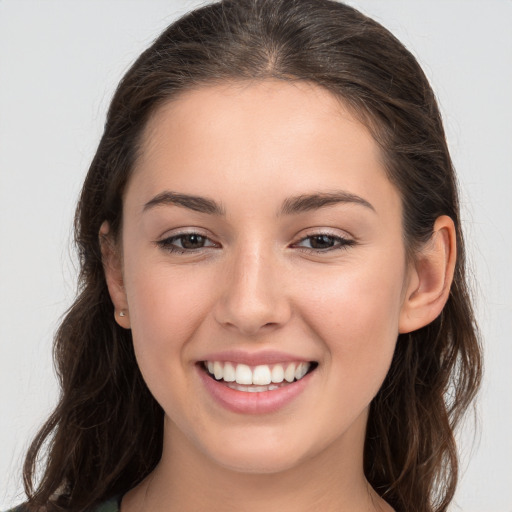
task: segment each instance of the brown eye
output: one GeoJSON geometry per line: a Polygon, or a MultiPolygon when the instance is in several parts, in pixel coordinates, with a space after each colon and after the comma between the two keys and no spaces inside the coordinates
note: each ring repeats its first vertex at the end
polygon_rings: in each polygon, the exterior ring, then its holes
{"type": "Polygon", "coordinates": [[[220,246],[212,241],[207,237],[197,233],[183,233],[155,242],[159,247],[169,252],[184,253],[198,251],[205,248],[216,248],[220,246]]]}
{"type": "Polygon", "coordinates": [[[310,244],[311,248],[316,249],[326,249],[334,246],[336,242],[335,237],[324,235],[318,235],[310,237],[310,244]]]}
{"type": "Polygon", "coordinates": [[[355,245],[356,242],[353,240],[337,236],[326,234],[314,234],[306,237],[299,241],[295,246],[307,251],[326,252],[330,250],[343,249],[355,245]]]}
{"type": "Polygon", "coordinates": [[[204,247],[205,243],[207,239],[203,236],[198,234],[186,234],[188,235],[183,235],[177,238],[181,241],[181,247],[185,249],[196,249],[204,247]]]}

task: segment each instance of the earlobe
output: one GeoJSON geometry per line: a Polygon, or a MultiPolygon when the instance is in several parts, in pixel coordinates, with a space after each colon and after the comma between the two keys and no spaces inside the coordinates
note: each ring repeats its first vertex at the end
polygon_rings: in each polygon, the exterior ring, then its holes
{"type": "Polygon", "coordinates": [[[110,232],[110,224],[105,220],[100,227],[99,236],[104,272],[109,294],[114,305],[114,313],[115,321],[122,327],[127,329],[131,328],[130,323],[128,306],[122,270],[122,259],[118,248],[110,232]]]}
{"type": "Polygon", "coordinates": [[[432,237],[416,255],[415,262],[409,281],[402,307],[399,324],[399,333],[406,333],[416,330],[427,325],[439,316],[448,299],[453,278],[456,259],[456,234],[453,220],[447,216],[439,216],[434,225],[432,237]]]}

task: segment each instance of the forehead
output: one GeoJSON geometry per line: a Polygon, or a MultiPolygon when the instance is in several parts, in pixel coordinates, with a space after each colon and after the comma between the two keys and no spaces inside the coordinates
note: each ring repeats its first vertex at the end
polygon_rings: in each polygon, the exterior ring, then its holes
{"type": "Polygon", "coordinates": [[[359,195],[380,195],[382,203],[396,200],[396,191],[387,178],[381,158],[380,149],[365,126],[351,113],[341,100],[322,87],[305,82],[288,82],[275,80],[205,86],[185,92],[159,108],[149,121],[143,135],[141,150],[132,181],[136,183],[137,192],[148,197],[159,193],[166,187],[188,193],[222,194],[227,200],[230,191],[246,200],[261,193],[273,198],[278,190],[287,195],[296,195],[316,189],[342,188],[359,195]]]}
{"type": "MultiPolygon", "coordinates": [[[[289,82],[275,79],[268,80],[231,82],[214,85],[206,85],[183,92],[160,107],[149,120],[143,135],[143,156],[151,155],[163,148],[162,144],[168,149],[172,141],[169,137],[165,138],[165,131],[170,135],[191,141],[200,137],[205,142],[228,143],[243,137],[252,129],[253,133],[259,133],[258,137],[252,140],[254,146],[261,147],[262,140],[267,134],[273,136],[279,142],[301,135],[316,138],[320,135],[325,137],[325,131],[339,132],[340,120],[348,128],[342,136],[347,143],[353,138],[365,139],[373,153],[376,147],[367,130],[356,118],[339,98],[322,87],[306,81],[289,82]]],[[[244,140],[243,145],[248,146],[250,141],[244,140]]]]}

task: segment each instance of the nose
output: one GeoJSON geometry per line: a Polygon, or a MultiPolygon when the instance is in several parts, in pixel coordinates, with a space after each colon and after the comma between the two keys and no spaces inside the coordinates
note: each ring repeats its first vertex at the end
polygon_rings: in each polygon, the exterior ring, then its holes
{"type": "Polygon", "coordinates": [[[252,248],[242,251],[230,261],[221,285],[221,293],[215,307],[214,314],[216,321],[224,327],[236,331],[245,336],[256,336],[271,329],[276,329],[286,324],[291,315],[291,306],[286,294],[286,288],[284,284],[283,273],[275,258],[269,252],[252,248]]]}

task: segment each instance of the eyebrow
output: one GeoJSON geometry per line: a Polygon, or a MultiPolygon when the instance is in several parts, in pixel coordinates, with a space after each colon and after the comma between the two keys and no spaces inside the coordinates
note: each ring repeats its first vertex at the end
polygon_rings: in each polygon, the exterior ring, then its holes
{"type": "Polygon", "coordinates": [[[363,206],[375,212],[373,205],[363,198],[357,195],[344,191],[331,191],[300,195],[285,200],[281,209],[280,215],[291,215],[318,209],[329,206],[332,206],[341,203],[351,203],[363,206]]]}
{"type": "MultiPolygon", "coordinates": [[[[342,203],[351,203],[363,206],[375,212],[375,208],[365,199],[357,195],[344,191],[330,191],[301,195],[287,198],[283,203],[278,216],[287,215],[292,215],[314,210],[342,203]]],[[[144,212],[158,206],[174,205],[210,215],[225,216],[225,211],[222,205],[211,199],[205,197],[174,192],[172,191],[164,191],[156,196],[145,204],[143,210],[144,212]]]]}
{"type": "Polygon", "coordinates": [[[159,194],[145,204],[143,210],[144,212],[157,206],[170,205],[180,206],[198,212],[212,215],[225,216],[225,209],[220,204],[213,200],[205,197],[186,194],[169,191],[166,191],[159,194]]]}

